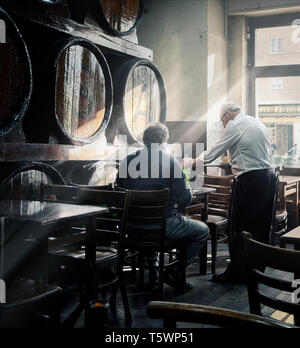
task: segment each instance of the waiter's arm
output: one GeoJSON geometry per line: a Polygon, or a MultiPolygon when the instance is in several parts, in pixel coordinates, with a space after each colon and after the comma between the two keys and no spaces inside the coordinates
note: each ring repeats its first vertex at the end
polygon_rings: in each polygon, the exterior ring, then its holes
{"type": "Polygon", "coordinates": [[[230,148],[236,145],[242,136],[242,134],[240,130],[236,125],[231,122],[229,122],[224,130],[224,131],[222,135],[215,145],[214,144],[210,150],[204,153],[204,158],[202,158],[202,160],[204,159],[204,163],[210,163],[217,159],[218,158],[223,154],[230,148]]]}

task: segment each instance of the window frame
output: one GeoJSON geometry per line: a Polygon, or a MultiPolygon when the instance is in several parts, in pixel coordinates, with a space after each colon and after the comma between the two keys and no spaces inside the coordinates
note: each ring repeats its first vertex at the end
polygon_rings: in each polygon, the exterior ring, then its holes
{"type": "Polygon", "coordinates": [[[300,18],[300,12],[296,12],[296,13],[279,15],[256,17],[247,17],[247,30],[250,35],[248,42],[248,99],[247,108],[248,114],[255,116],[256,114],[256,78],[263,78],[286,77],[300,76],[300,64],[292,65],[266,66],[255,66],[255,60],[256,54],[255,50],[256,46],[256,29],[286,26],[291,26],[294,21],[300,18]]]}

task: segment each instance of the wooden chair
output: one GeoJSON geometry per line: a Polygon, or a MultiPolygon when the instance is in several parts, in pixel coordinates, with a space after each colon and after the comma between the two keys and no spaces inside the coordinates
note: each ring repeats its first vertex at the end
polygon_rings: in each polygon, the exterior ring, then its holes
{"type": "MultiPolygon", "coordinates": [[[[285,230],[280,233],[279,237],[288,231],[288,221],[292,229],[298,226],[297,220],[299,221],[300,211],[300,205],[297,203],[300,201],[300,197],[299,182],[297,188],[297,183],[293,183],[295,184],[285,186],[280,184],[279,193],[279,206],[281,211],[286,211],[286,215],[290,215],[289,221],[287,220],[288,218],[286,217],[286,226],[285,230]],[[293,217],[295,218],[294,214],[298,214],[298,219],[293,221],[293,217]],[[294,193],[293,195],[292,191],[298,191],[298,198],[294,193]]],[[[300,168],[286,167],[284,165],[280,171],[280,175],[285,176],[296,177],[300,177],[300,168]]]]}
{"type": "MultiPolygon", "coordinates": [[[[213,176],[205,175],[204,180],[204,187],[215,188],[217,192],[209,194],[208,199],[208,218],[206,222],[210,230],[211,247],[212,257],[212,264],[211,268],[213,273],[215,273],[216,269],[217,246],[218,242],[224,241],[227,239],[229,224],[229,219],[231,203],[232,192],[234,180],[234,175],[226,176],[213,176]]],[[[199,220],[201,219],[201,215],[191,215],[190,218],[199,220]]]]}
{"type": "Polygon", "coordinates": [[[276,194],[274,198],[273,213],[272,223],[270,237],[270,244],[274,246],[279,243],[281,235],[282,236],[283,235],[287,232],[288,224],[288,214],[286,209],[285,200],[283,193],[283,192],[280,188],[279,178],[277,172],[276,194]]]}
{"type": "Polygon", "coordinates": [[[147,306],[147,312],[149,317],[153,319],[164,319],[164,327],[168,329],[172,329],[176,328],[176,323],[181,322],[196,323],[210,325],[215,327],[230,328],[293,328],[295,326],[284,323],[282,323],[272,319],[236,311],[215,307],[192,304],[157,301],[152,301],[147,306]]]}
{"type": "Polygon", "coordinates": [[[8,218],[1,218],[0,257],[0,278],[5,281],[1,283],[1,289],[5,294],[2,299],[6,303],[0,305],[0,328],[56,327],[60,327],[61,294],[61,288],[47,284],[45,280],[42,281],[43,261],[47,255],[42,255],[39,251],[39,243],[34,238],[30,237],[30,231],[23,222],[8,218]]]}
{"type": "MultiPolygon", "coordinates": [[[[110,303],[113,308],[115,308],[117,291],[118,285],[120,288],[125,311],[126,321],[131,321],[131,314],[124,281],[122,277],[118,277],[114,271],[117,265],[118,257],[117,249],[101,245],[103,235],[115,235],[119,236],[120,230],[123,226],[124,210],[127,195],[126,191],[111,191],[93,190],[77,188],[73,186],[68,193],[67,187],[56,187],[57,191],[55,196],[65,201],[75,189],[80,191],[79,195],[76,200],[78,204],[104,205],[109,208],[110,213],[98,218],[98,222],[103,228],[97,228],[97,232],[98,246],[96,252],[96,263],[98,278],[99,289],[104,297],[108,288],[112,288],[110,303]],[[66,198],[63,197],[66,193],[66,198]]],[[[52,236],[50,243],[49,254],[50,261],[56,271],[53,274],[61,280],[71,280],[78,283],[81,295],[80,300],[80,305],[74,313],[75,319],[83,308],[84,302],[84,290],[83,286],[85,274],[85,249],[84,245],[85,237],[85,230],[79,229],[70,233],[67,232],[62,238],[60,235],[52,236]]],[[[52,186],[52,197],[54,188],[52,186]]],[[[45,193],[50,192],[46,190],[45,193]]]]}
{"type": "Polygon", "coordinates": [[[7,288],[7,304],[0,304],[0,328],[56,328],[60,327],[60,315],[62,295],[62,291],[59,287],[51,285],[45,285],[41,287],[37,287],[35,282],[32,280],[21,279],[16,281],[7,288]]]}
{"type": "MultiPolygon", "coordinates": [[[[163,299],[164,274],[165,270],[178,263],[180,270],[180,282],[178,291],[184,292],[186,285],[186,275],[185,271],[186,265],[186,259],[184,251],[184,241],[180,240],[165,240],[168,202],[168,189],[154,191],[128,191],[128,209],[126,217],[126,225],[120,236],[119,253],[119,265],[118,269],[121,274],[123,271],[124,259],[126,249],[133,249],[138,251],[142,255],[159,252],[159,266],[150,266],[159,272],[159,297],[163,299]],[[165,253],[173,252],[174,249],[178,250],[177,258],[169,264],[165,264],[165,253]]],[[[140,267],[144,266],[140,258],[140,267]]],[[[143,276],[143,269],[139,273],[143,276]]]]}
{"type": "Polygon", "coordinates": [[[282,277],[270,276],[264,272],[267,267],[276,270],[295,274],[299,274],[300,256],[300,252],[298,251],[282,249],[267,245],[261,243],[251,239],[251,234],[243,232],[242,237],[244,257],[246,262],[248,294],[251,314],[262,315],[262,305],[284,312],[294,315],[295,325],[300,326],[300,303],[291,303],[289,298],[287,301],[277,298],[266,293],[267,289],[275,289],[293,294],[296,290],[292,281],[283,280],[282,277]],[[263,285],[268,288],[261,289],[260,285],[263,285]]]}

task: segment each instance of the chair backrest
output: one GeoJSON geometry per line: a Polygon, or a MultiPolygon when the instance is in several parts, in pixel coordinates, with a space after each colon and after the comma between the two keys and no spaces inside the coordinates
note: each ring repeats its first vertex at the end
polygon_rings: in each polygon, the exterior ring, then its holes
{"type": "Polygon", "coordinates": [[[42,184],[41,185],[41,196],[40,200],[43,201],[58,201],[64,203],[78,203],[81,189],[78,187],[64,185],[42,184]]]}
{"type": "Polygon", "coordinates": [[[165,328],[171,329],[172,328],[176,328],[176,323],[181,322],[196,323],[226,328],[293,328],[294,326],[284,323],[278,322],[269,318],[262,317],[251,314],[209,306],[181,303],[176,303],[160,301],[152,301],[147,306],[148,317],[155,319],[163,319],[165,324],[165,328]]]}
{"type": "Polygon", "coordinates": [[[217,192],[209,194],[208,199],[208,214],[215,215],[220,215],[228,218],[231,203],[232,189],[234,181],[234,175],[224,176],[214,176],[204,175],[204,187],[215,188],[217,192]]]}
{"type": "Polygon", "coordinates": [[[300,177],[300,168],[285,167],[283,166],[281,171],[280,172],[281,175],[290,176],[296,176],[300,177]]]}
{"type": "Polygon", "coordinates": [[[72,186],[86,189],[99,190],[106,190],[113,191],[115,187],[115,185],[114,183],[107,185],[104,186],[100,185],[84,185],[75,183],[69,180],[68,185],[72,186]]]}
{"type": "Polygon", "coordinates": [[[128,204],[126,218],[126,227],[124,231],[124,235],[121,235],[121,239],[129,237],[130,240],[151,241],[159,241],[164,244],[165,238],[166,224],[168,204],[169,190],[168,188],[162,190],[148,191],[128,191],[128,204]]]}
{"type": "Polygon", "coordinates": [[[270,232],[270,243],[271,245],[275,245],[276,243],[276,233],[275,235],[276,229],[276,213],[279,206],[278,200],[280,200],[279,193],[279,174],[280,173],[276,172],[276,184],[275,188],[273,204],[272,211],[272,220],[270,232]]]}
{"type": "Polygon", "coordinates": [[[293,303],[290,301],[295,293],[296,289],[295,284],[292,280],[286,280],[282,279],[282,274],[279,276],[266,274],[266,268],[270,268],[276,270],[295,274],[299,274],[300,256],[300,252],[292,250],[282,249],[267,245],[256,241],[251,238],[251,234],[244,231],[242,235],[243,249],[247,271],[247,279],[249,302],[251,314],[262,315],[262,305],[284,312],[294,315],[296,325],[300,326],[300,305],[295,298],[293,303]],[[271,295],[266,290],[275,289],[285,292],[289,292],[291,297],[286,300],[277,298],[271,295]],[[261,290],[260,285],[268,287],[261,290]]]}
{"type": "Polygon", "coordinates": [[[103,243],[109,243],[113,241],[119,241],[120,237],[120,233],[123,231],[125,222],[125,215],[127,210],[128,194],[127,190],[116,190],[112,191],[106,190],[97,190],[86,188],[81,188],[79,199],[79,204],[99,205],[104,206],[109,208],[109,212],[100,217],[97,218],[97,233],[103,243]]]}

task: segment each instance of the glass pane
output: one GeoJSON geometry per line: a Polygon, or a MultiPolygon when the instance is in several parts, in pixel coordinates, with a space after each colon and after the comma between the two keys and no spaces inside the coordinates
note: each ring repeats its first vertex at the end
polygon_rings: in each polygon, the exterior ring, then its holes
{"type": "Polygon", "coordinates": [[[283,65],[300,64],[300,26],[294,25],[296,26],[288,26],[265,28],[257,29],[256,32],[256,59],[255,57],[256,66],[274,66],[283,65]]]}
{"type": "Polygon", "coordinates": [[[256,104],[257,116],[266,126],[269,129],[271,138],[274,158],[276,164],[282,164],[288,166],[300,164],[300,76],[294,77],[282,77],[262,78],[256,79],[256,104]]]}

